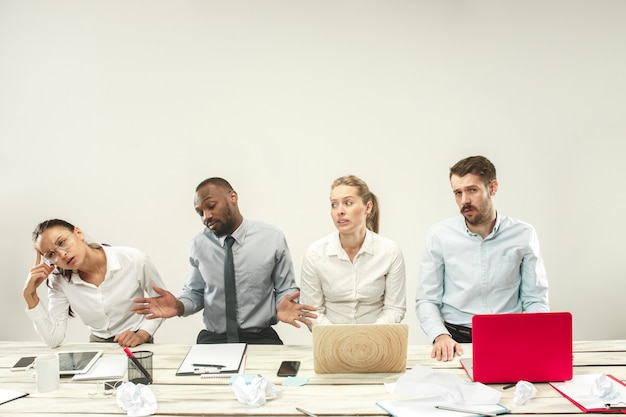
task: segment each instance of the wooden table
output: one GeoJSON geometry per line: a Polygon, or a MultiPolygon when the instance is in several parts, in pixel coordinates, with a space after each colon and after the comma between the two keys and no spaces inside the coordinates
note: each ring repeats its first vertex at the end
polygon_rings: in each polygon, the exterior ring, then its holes
{"type": "MultiPolygon", "coordinates": [[[[321,416],[387,416],[374,402],[402,398],[388,393],[384,383],[396,381],[400,374],[345,374],[323,375],[314,373],[311,346],[271,346],[249,345],[247,352],[246,374],[261,374],[282,390],[282,398],[271,400],[261,407],[247,406],[238,402],[228,379],[202,379],[198,376],[176,376],[175,372],[189,349],[189,345],[155,344],[140,347],[154,352],[154,382],[150,387],[158,401],[158,416],[213,416],[236,415],[279,416],[304,416],[295,409],[299,407],[321,416]],[[281,360],[301,360],[298,376],[309,378],[305,386],[281,386],[285,379],[275,376],[281,360]]],[[[54,351],[37,342],[0,342],[0,387],[28,392],[29,396],[0,405],[0,416],[34,417],[39,416],[90,416],[127,415],[118,405],[113,395],[105,395],[100,387],[103,382],[89,381],[76,382],[69,379],[62,379],[60,389],[51,393],[37,394],[33,381],[23,372],[11,372],[10,367],[21,356],[34,356],[54,351]]],[[[626,340],[574,342],[574,374],[609,373],[622,380],[626,380],[626,340]]],[[[512,410],[512,414],[532,414],[537,416],[582,414],[579,410],[547,384],[534,384],[538,389],[537,396],[521,407],[513,404],[514,389],[504,390],[501,403],[512,410]]],[[[409,346],[407,365],[410,369],[416,364],[444,370],[467,378],[457,359],[451,362],[441,363],[430,358],[430,345],[409,346]]],[[[122,354],[121,348],[114,344],[67,344],[56,350],[71,350],[104,349],[104,355],[122,354]]],[[[464,348],[467,356],[471,353],[471,344],[464,348]]],[[[493,388],[502,390],[503,385],[493,383],[493,388]]]]}

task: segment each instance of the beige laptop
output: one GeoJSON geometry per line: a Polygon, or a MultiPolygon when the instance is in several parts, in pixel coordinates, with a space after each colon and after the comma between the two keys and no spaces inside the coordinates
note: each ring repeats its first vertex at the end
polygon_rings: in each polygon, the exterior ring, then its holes
{"type": "Polygon", "coordinates": [[[406,364],[408,340],[408,324],[337,324],[335,325],[315,325],[312,330],[314,369],[316,373],[397,373],[406,371],[406,364]]]}

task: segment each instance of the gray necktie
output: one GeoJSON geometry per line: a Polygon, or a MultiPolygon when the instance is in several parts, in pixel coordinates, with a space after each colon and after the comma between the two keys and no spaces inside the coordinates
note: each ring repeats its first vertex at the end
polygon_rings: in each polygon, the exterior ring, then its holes
{"type": "Polygon", "coordinates": [[[233,259],[232,246],[235,240],[232,236],[227,236],[225,240],[224,278],[226,318],[226,323],[227,343],[239,342],[238,333],[237,306],[234,266],[233,259]]]}

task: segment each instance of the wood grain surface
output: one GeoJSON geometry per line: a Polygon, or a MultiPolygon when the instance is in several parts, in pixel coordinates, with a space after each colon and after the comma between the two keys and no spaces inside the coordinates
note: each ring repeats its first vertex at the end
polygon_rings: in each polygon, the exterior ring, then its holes
{"type": "Polygon", "coordinates": [[[407,366],[408,324],[361,324],[347,325],[339,324],[337,325],[320,325],[313,327],[314,368],[316,373],[385,373],[404,372],[407,366]]]}

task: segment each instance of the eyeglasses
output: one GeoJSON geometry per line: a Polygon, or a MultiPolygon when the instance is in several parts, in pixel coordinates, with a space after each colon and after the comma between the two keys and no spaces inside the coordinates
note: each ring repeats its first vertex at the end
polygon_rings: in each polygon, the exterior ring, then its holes
{"type": "Polygon", "coordinates": [[[54,263],[58,260],[59,256],[56,250],[60,250],[67,251],[71,246],[72,242],[71,235],[65,235],[67,236],[62,236],[57,239],[54,245],[55,250],[51,250],[47,251],[43,253],[43,257],[48,260],[54,263]]]}

